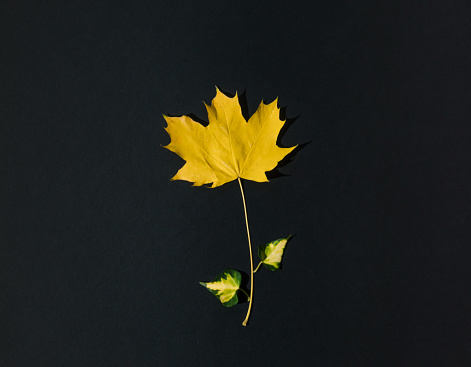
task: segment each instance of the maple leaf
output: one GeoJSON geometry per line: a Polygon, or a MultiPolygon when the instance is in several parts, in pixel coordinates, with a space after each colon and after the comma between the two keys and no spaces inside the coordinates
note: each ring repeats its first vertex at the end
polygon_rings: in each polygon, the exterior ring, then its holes
{"type": "Polygon", "coordinates": [[[175,117],[164,116],[168,125],[165,129],[171,137],[171,143],[165,147],[177,154],[187,162],[171,180],[185,180],[191,182],[196,186],[212,183],[213,188],[224,184],[239,178],[260,182],[268,182],[265,172],[275,168],[280,160],[297,147],[282,148],[275,145],[278,135],[285,122],[279,119],[278,99],[269,104],[261,103],[256,111],[247,122],[243,116],[237,94],[232,99],[217,89],[217,93],[210,106],[206,105],[209,122],[208,126],[204,126],[187,116],[175,117]]]}

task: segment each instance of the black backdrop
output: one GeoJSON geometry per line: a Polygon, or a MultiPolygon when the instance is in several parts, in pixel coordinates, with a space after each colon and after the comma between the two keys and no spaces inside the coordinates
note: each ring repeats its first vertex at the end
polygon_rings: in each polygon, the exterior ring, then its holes
{"type": "Polygon", "coordinates": [[[268,366],[469,366],[471,362],[471,215],[471,72],[471,4],[467,1],[359,1],[241,2],[220,0],[212,2],[182,1],[3,1],[0,6],[1,54],[0,87],[1,150],[0,366],[268,366]],[[192,187],[188,182],[169,180],[184,163],[178,156],[160,147],[169,143],[162,114],[190,114],[206,119],[203,100],[209,103],[215,94],[215,85],[230,93],[246,93],[249,112],[253,113],[261,100],[272,101],[277,95],[289,119],[296,119],[281,140],[285,146],[309,142],[271,183],[245,182],[254,245],[296,233],[286,252],[283,269],[273,274],[265,269],[256,275],[254,309],[249,327],[241,326],[248,303],[225,309],[197,281],[210,280],[226,267],[250,271],[242,203],[236,181],[215,189],[192,187]]]}

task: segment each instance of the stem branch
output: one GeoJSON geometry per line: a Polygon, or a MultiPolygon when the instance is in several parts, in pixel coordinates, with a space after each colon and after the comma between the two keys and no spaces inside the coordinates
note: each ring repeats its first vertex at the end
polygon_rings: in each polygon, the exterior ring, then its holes
{"type": "Polygon", "coordinates": [[[253,273],[257,272],[260,267],[261,266],[263,262],[261,261],[253,272],[253,273]]]}
{"type": "Polygon", "coordinates": [[[242,324],[244,326],[246,326],[248,322],[250,315],[252,306],[253,294],[253,275],[254,271],[253,266],[253,262],[252,249],[250,233],[249,228],[247,210],[246,206],[246,202],[243,188],[242,183],[240,177],[238,177],[238,180],[241,191],[243,201],[245,217],[247,233],[249,246],[250,261],[251,269],[250,273],[251,277],[250,282],[250,289],[249,306],[246,317],[242,324]]]}
{"type": "Polygon", "coordinates": [[[249,295],[244,289],[240,288],[238,289],[243,292],[247,298],[248,301],[250,301],[250,296],[249,295]]]}

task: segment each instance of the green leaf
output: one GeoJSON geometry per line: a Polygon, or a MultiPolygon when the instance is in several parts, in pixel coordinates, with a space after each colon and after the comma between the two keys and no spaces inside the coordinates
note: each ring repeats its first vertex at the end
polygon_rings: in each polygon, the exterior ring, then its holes
{"type": "Polygon", "coordinates": [[[277,239],[267,244],[258,246],[258,254],[262,262],[269,270],[274,271],[278,270],[281,264],[282,258],[286,245],[288,241],[291,237],[291,235],[286,238],[277,239]]]}
{"type": "Polygon", "coordinates": [[[226,307],[231,307],[237,304],[238,302],[237,292],[240,288],[241,280],[242,278],[240,272],[232,269],[225,269],[222,273],[217,276],[213,281],[209,282],[200,282],[200,284],[206,288],[221,301],[222,305],[226,307]]]}

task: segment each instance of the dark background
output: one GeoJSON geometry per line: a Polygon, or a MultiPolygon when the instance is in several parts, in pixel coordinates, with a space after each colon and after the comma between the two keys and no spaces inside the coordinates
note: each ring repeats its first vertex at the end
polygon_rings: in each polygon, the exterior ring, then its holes
{"type": "Polygon", "coordinates": [[[352,1],[251,2],[223,1],[182,1],[3,1],[0,7],[0,178],[0,366],[409,366],[469,366],[471,362],[471,105],[471,3],[467,1],[352,1]],[[215,189],[192,187],[190,183],[169,180],[184,163],[178,156],[160,147],[169,143],[162,114],[190,114],[206,119],[203,100],[210,104],[217,86],[230,93],[246,93],[249,112],[253,113],[261,100],[271,101],[278,95],[289,119],[297,118],[281,140],[287,146],[309,142],[281,172],[287,175],[265,183],[245,182],[254,246],[290,234],[297,234],[287,248],[282,271],[273,273],[263,269],[255,276],[255,300],[250,326],[242,327],[248,303],[226,309],[197,282],[210,280],[227,266],[249,273],[248,251],[240,190],[235,181],[215,189]]]}

